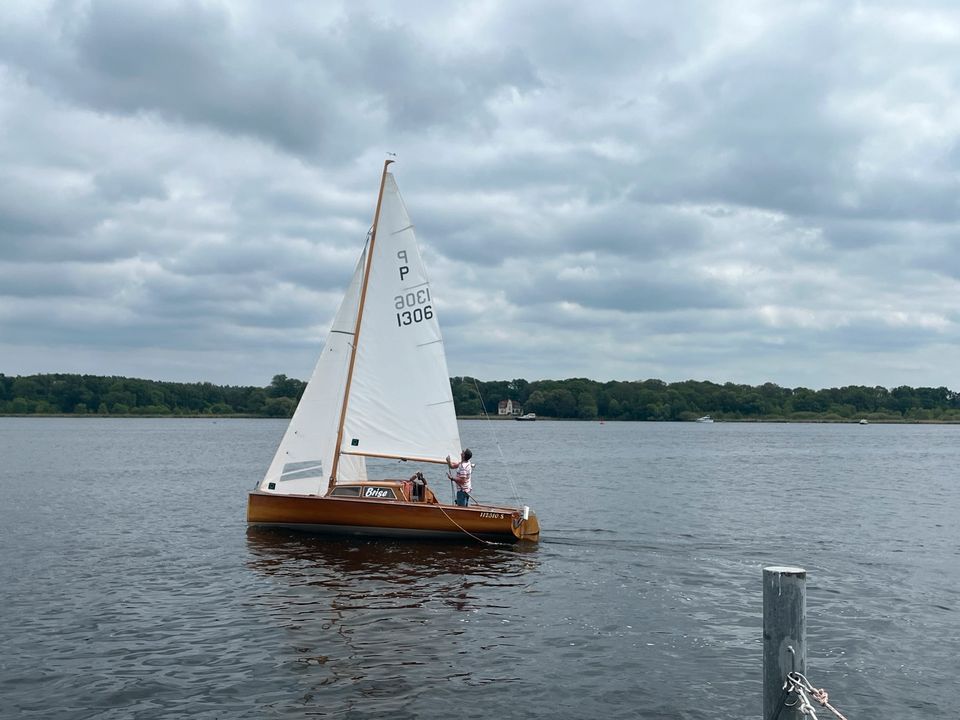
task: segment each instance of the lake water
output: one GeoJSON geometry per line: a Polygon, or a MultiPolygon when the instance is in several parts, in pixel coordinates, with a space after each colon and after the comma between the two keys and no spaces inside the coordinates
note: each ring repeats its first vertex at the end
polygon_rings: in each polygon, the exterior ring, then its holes
{"type": "MultiPolygon", "coordinates": [[[[760,718],[762,565],[793,564],[808,568],[808,675],[849,718],[956,718],[956,660],[960,642],[960,426],[872,425],[461,422],[462,437],[475,454],[474,492],[482,502],[510,501],[512,479],[543,524],[542,543],[532,549],[373,540],[340,540],[245,528],[245,495],[263,475],[286,424],[275,420],[73,419],[0,418],[0,543],[0,717],[7,718],[476,718],[760,718]]],[[[433,469],[434,487],[447,490],[433,469]]]]}

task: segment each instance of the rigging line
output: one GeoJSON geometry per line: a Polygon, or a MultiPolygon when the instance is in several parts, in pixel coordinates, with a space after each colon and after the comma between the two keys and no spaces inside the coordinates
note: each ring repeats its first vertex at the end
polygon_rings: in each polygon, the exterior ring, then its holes
{"type": "Polygon", "coordinates": [[[464,490],[464,494],[466,494],[471,501],[473,501],[475,505],[483,505],[482,501],[477,500],[472,493],[468,493],[464,490]]]}
{"type": "MultiPolygon", "coordinates": [[[[461,491],[469,498],[469,501],[471,501],[476,505],[483,505],[483,503],[475,498],[473,494],[465,491],[461,491]]],[[[455,498],[456,492],[460,489],[455,485],[456,479],[448,475],[447,478],[451,483],[451,488],[455,498]]]]}
{"type": "Polygon", "coordinates": [[[344,427],[357,355],[357,345],[360,335],[371,271],[377,231],[379,224],[389,165],[394,161],[386,160],[383,167],[377,203],[365,250],[361,257],[362,271],[358,308],[357,306],[354,328],[354,341],[351,345],[351,350],[340,408],[334,452],[328,484],[328,492],[335,486],[340,459],[344,427]]]}
{"type": "Polygon", "coordinates": [[[495,546],[500,545],[507,545],[507,543],[500,543],[486,540],[475,535],[464,528],[451,517],[445,510],[442,504],[438,503],[437,506],[445,516],[452,523],[459,529],[467,535],[481,543],[487,545],[491,545],[495,546]]]}
{"type": "MultiPolygon", "coordinates": [[[[492,435],[503,465],[506,470],[506,474],[512,490],[514,498],[518,506],[522,506],[522,501],[511,471],[503,452],[495,431],[492,425],[489,425],[492,435]]],[[[478,384],[476,378],[472,378],[481,403],[481,408],[483,412],[484,418],[490,422],[493,422],[486,411],[483,397],[478,384]]]]}
{"type": "MultiPolygon", "coordinates": [[[[465,491],[461,491],[468,497],[470,501],[473,501],[475,505],[483,505],[483,503],[475,498],[473,494],[465,491]]],[[[456,479],[448,474],[447,479],[451,481],[451,483],[456,483],[456,479]]],[[[452,490],[454,493],[454,497],[458,488],[457,488],[452,485],[452,490]]]]}

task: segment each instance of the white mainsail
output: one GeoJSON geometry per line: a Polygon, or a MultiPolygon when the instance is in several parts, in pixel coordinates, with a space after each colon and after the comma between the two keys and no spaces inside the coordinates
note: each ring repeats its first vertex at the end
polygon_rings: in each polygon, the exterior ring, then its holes
{"type": "Polygon", "coordinates": [[[441,333],[437,319],[436,304],[421,257],[412,225],[392,174],[386,173],[384,187],[372,258],[358,346],[341,447],[344,457],[350,454],[443,462],[446,455],[459,456],[461,446],[441,333]]]}
{"type": "Polygon", "coordinates": [[[407,212],[392,174],[385,172],[383,191],[360,326],[359,342],[354,341],[369,244],[365,247],[316,366],[260,489],[279,494],[325,494],[332,467],[344,400],[347,404],[337,471],[337,482],[366,479],[365,456],[443,462],[446,455],[459,456],[460,440],[435,302],[407,212]],[[357,346],[349,395],[345,398],[353,347],[357,346]]]}

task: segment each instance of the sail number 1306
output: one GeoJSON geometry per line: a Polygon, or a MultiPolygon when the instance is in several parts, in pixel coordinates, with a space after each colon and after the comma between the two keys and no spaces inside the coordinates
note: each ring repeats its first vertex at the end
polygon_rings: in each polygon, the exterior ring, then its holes
{"type": "Polygon", "coordinates": [[[429,287],[408,292],[402,295],[398,295],[394,297],[398,328],[434,318],[434,312],[430,304],[431,300],[429,287]]]}

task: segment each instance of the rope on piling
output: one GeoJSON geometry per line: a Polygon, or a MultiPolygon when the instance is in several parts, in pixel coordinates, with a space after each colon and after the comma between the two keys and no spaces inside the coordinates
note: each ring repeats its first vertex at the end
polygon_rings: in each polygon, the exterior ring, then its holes
{"type": "Polygon", "coordinates": [[[814,687],[802,673],[795,671],[788,673],[784,685],[784,694],[783,707],[797,708],[801,714],[813,720],[818,720],[815,708],[811,702],[811,698],[819,703],[822,707],[826,707],[838,720],[848,720],[845,716],[830,703],[828,694],[825,689],[814,687]],[[791,694],[797,698],[794,702],[787,702],[791,694]]]}

